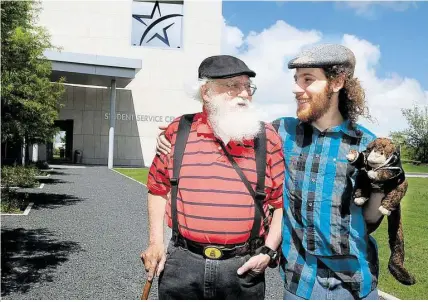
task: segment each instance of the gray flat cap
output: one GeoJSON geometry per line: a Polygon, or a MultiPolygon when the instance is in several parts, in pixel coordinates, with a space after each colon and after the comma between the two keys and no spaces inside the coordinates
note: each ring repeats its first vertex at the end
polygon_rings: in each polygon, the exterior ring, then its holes
{"type": "Polygon", "coordinates": [[[354,71],[356,61],[354,53],[346,47],[338,44],[321,44],[312,47],[302,52],[296,57],[289,61],[288,66],[289,69],[300,68],[319,68],[336,65],[342,65],[348,69],[351,73],[352,76],[354,71]]]}

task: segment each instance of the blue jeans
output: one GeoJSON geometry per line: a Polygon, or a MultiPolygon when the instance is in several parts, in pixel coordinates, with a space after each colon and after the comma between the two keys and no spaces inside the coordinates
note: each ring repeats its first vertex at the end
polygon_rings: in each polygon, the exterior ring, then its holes
{"type": "Polygon", "coordinates": [[[251,271],[240,276],[237,273],[238,268],[244,264],[250,257],[249,255],[235,257],[223,260],[214,260],[206,259],[201,255],[193,253],[186,249],[174,245],[170,243],[168,248],[166,261],[164,270],[159,279],[158,294],[160,300],[201,300],[205,299],[228,300],[263,300],[265,296],[265,274],[253,274],[251,271]]]}
{"type": "MultiPolygon", "coordinates": [[[[350,291],[342,286],[342,281],[334,277],[324,278],[318,276],[316,281],[311,295],[310,300],[356,300],[353,296],[350,291]]],[[[285,289],[283,300],[305,300],[298,296],[297,296],[286,290],[285,289]]],[[[365,297],[361,300],[379,300],[377,288],[375,289],[365,297]]]]}

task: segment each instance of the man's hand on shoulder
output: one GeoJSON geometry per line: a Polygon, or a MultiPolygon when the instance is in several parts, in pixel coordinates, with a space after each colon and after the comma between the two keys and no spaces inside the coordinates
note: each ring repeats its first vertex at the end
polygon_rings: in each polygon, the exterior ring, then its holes
{"type": "Polygon", "coordinates": [[[156,154],[161,155],[161,154],[168,155],[171,151],[171,144],[168,140],[165,135],[165,132],[168,127],[166,126],[159,126],[159,129],[162,130],[159,134],[157,138],[156,150],[156,154]]]}

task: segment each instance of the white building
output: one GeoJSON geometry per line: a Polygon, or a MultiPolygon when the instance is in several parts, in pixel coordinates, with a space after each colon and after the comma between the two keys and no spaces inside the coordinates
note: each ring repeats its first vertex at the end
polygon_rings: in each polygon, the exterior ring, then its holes
{"type": "MultiPolygon", "coordinates": [[[[60,52],[48,50],[44,55],[53,62],[53,79],[66,76],[66,91],[57,125],[67,132],[66,155],[71,161],[75,150],[82,150],[82,164],[93,164],[123,166],[149,166],[155,154],[156,137],[159,132],[158,126],[168,124],[173,118],[185,113],[198,112],[202,106],[186,94],[186,85],[192,80],[197,81],[197,69],[202,60],[208,56],[220,54],[222,19],[222,1],[124,1],[43,1],[38,23],[47,28],[51,35],[51,40],[54,45],[62,48],[60,52]],[[112,124],[110,118],[113,111],[116,118],[112,124]],[[112,141],[114,128],[114,148],[112,141]],[[117,88],[110,89],[111,84],[117,88]],[[109,162],[109,151],[112,156],[109,162]]],[[[46,147],[38,150],[39,159],[46,159],[46,147]]]]}

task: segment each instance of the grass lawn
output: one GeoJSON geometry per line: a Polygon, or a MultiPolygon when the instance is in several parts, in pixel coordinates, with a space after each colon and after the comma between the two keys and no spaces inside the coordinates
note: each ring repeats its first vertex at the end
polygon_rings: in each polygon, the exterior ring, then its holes
{"type": "Polygon", "coordinates": [[[374,234],[379,246],[380,271],[379,282],[379,289],[400,299],[412,300],[417,299],[423,300],[427,298],[428,280],[428,263],[427,259],[428,251],[428,223],[427,219],[428,211],[428,179],[424,178],[408,178],[409,185],[409,189],[405,197],[402,201],[402,214],[405,244],[405,267],[415,276],[417,283],[412,286],[405,286],[396,281],[389,272],[387,266],[390,253],[388,244],[387,225],[387,221],[385,218],[379,228],[374,234]]]}
{"type": "Polygon", "coordinates": [[[404,165],[403,163],[403,168],[405,171],[406,172],[425,173],[428,173],[428,165],[418,165],[420,166],[409,164],[410,163],[405,163],[404,165]]]}
{"type": "Polygon", "coordinates": [[[147,168],[135,168],[131,169],[125,168],[115,168],[114,170],[134,179],[144,184],[148,183],[147,182],[147,177],[149,169],[147,168]]]}

